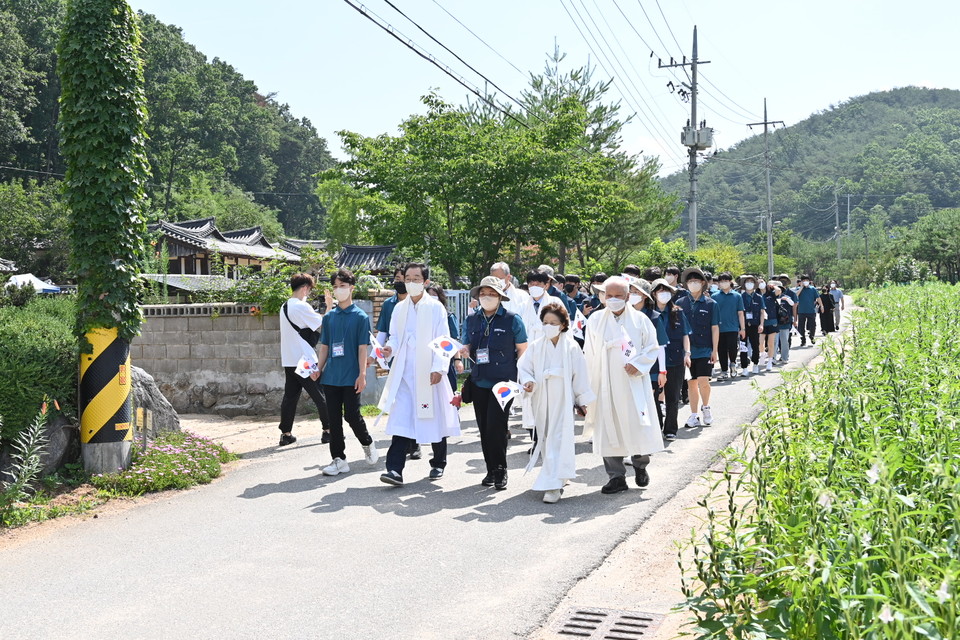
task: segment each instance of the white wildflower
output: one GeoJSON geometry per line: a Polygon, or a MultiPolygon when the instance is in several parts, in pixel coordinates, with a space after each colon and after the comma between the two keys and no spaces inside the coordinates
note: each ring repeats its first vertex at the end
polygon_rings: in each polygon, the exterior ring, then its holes
{"type": "Polygon", "coordinates": [[[879,481],[880,475],[880,469],[879,465],[875,463],[866,473],[867,478],[870,484],[874,484],[879,481]]]}
{"type": "Polygon", "coordinates": [[[894,620],[894,616],[891,608],[888,604],[884,604],[878,617],[880,621],[886,624],[890,623],[894,620]]]}
{"type": "Polygon", "coordinates": [[[944,604],[948,600],[950,599],[950,595],[948,589],[948,582],[945,578],[939,588],[935,593],[937,597],[940,604],[944,604]]]}
{"type": "Polygon", "coordinates": [[[819,495],[818,502],[819,506],[826,510],[830,509],[834,501],[833,495],[829,491],[825,491],[819,495]]]}

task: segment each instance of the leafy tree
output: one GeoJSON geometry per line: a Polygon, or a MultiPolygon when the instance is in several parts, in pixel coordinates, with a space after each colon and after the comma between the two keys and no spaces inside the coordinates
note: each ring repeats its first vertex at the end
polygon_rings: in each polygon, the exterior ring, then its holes
{"type": "Polygon", "coordinates": [[[0,256],[14,261],[20,271],[30,272],[59,281],[68,276],[68,261],[70,253],[68,238],[68,212],[61,194],[61,184],[57,182],[39,183],[29,181],[23,182],[0,183],[0,256]]]}
{"type": "Polygon", "coordinates": [[[0,11],[0,160],[10,161],[14,144],[30,141],[29,132],[24,122],[25,116],[37,103],[30,86],[38,75],[27,67],[26,60],[28,56],[27,47],[17,28],[17,20],[12,14],[0,11]]]}
{"type": "Polygon", "coordinates": [[[199,173],[190,175],[189,184],[172,194],[172,205],[168,219],[177,220],[185,220],[212,216],[216,217],[218,227],[222,230],[233,230],[260,226],[268,239],[275,242],[283,238],[284,230],[277,217],[277,211],[257,203],[254,199],[227,180],[213,178],[206,174],[199,173]]]}
{"type": "Polygon", "coordinates": [[[920,218],[910,232],[910,252],[916,258],[929,264],[937,277],[955,284],[960,278],[960,208],[932,212],[920,218]]]}
{"type": "Polygon", "coordinates": [[[701,247],[695,252],[695,263],[715,274],[728,271],[736,276],[745,273],[742,255],[736,246],[724,243],[714,242],[701,247]]]}

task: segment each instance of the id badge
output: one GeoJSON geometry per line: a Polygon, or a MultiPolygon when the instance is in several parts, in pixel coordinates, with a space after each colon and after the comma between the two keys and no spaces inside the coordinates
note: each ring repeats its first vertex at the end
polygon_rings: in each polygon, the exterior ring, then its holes
{"type": "Polygon", "coordinates": [[[751,312],[746,312],[745,317],[748,320],[752,320],[753,318],[753,313],[751,312]]]}
{"type": "Polygon", "coordinates": [[[336,342],[332,344],[332,357],[336,358],[337,357],[344,357],[344,342],[336,342]]]}
{"type": "Polygon", "coordinates": [[[477,358],[476,360],[477,364],[489,364],[490,361],[489,350],[488,348],[484,348],[480,349],[477,349],[476,354],[477,358]]]}

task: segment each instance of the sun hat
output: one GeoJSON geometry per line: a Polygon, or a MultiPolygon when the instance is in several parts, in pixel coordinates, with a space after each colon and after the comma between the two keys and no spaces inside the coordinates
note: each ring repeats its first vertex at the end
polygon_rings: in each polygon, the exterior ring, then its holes
{"type": "Polygon", "coordinates": [[[501,279],[494,276],[486,276],[481,281],[479,285],[471,289],[471,297],[478,298],[480,289],[486,287],[493,289],[497,292],[503,301],[509,301],[510,299],[505,293],[503,289],[503,284],[501,279]]]}

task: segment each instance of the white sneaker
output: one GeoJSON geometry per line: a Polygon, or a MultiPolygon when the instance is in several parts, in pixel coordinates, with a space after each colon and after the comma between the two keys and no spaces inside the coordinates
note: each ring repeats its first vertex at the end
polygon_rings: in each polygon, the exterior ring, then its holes
{"type": "Polygon", "coordinates": [[[350,470],[349,466],[346,461],[340,458],[335,458],[331,464],[323,468],[322,471],[323,475],[334,476],[344,473],[348,473],[350,470]]]}
{"type": "Polygon", "coordinates": [[[366,462],[372,465],[377,463],[380,457],[379,453],[376,446],[375,442],[370,443],[372,444],[363,447],[366,462]]]}
{"type": "Polygon", "coordinates": [[[717,381],[721,381],[729,379],[729,373],[725,371],[721,371],[717,376],[717,381]]]}
{"type": "Polygon", "coordinates": [[[550,490],[545,492],[543,498],[543,503],[553,504],[559,502],[561,497],[562,489],[556,489],[554,490],[550,490]]]}
{"type": "Polygon", "coordinates": [[[711,408],[708,406],[701,407],[701,412],[704,426],[712,426],[712,417],[711,408]]]}
{"type": "Polygon", "coordinates": [[[766,364],[765,371],[768,372],[772,372],[773,370],[773,363],[772,359],[768,359],[766,364]]]}
{"type": "Polygon", "coordinates": [[[759,364],[756,364],[753,366],[752,373],[755,374],[755,375],[760,373],[760,368],[759,364]]]}
{"type": "Polygon", "coordinates": [[[702,426],[699,418],[697,414],[692,413],[688,418],[684,426],[687,428],[694,428],[702,426]]]}

